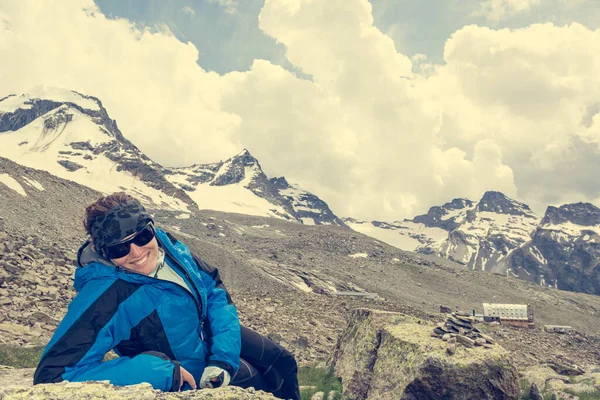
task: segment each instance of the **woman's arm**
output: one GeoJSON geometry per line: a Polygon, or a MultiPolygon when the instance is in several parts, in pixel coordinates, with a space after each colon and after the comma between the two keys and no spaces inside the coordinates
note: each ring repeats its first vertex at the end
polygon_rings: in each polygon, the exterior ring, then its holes
{"type": "Polygon", "coordinates": [[[111,281],[92,281],[85,285],[69,306],[67,313],[44,351],[34,375],[34,384],[59,382],[65,380],[71,381],[108,380],[115,385],[127,385],[148,382],[156,389],[165,391],[178,390],[180,382],[180,366],[178,362],[170,360],[164,353],[148,352],[131,357],[122,357],[103,363],[104,355],[124,340],[129,339],[131,329],[153,311],[152,303],[145,294],[142,285],[121,280],[111,281]]]}
{"type": "Polygon", "coordinates": [[[237,311],[233,303],[229,294],[220,278],[218,270],[195,256],[192,256],[199,270],[208,293],[208,321],[205,322],[205,329],[209,337],[208,338],[210,356],[208,365],[218,366],[228,371],[232,378],[239,367],[240,359],[241,340],[240,325],[237,311]]]}

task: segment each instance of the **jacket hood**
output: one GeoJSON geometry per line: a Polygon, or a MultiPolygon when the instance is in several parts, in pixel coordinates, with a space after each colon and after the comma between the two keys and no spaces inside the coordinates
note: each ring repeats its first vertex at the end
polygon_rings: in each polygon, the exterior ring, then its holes
{"type": "Polygon", "coordinates": [[[117,267],[109,260],[102,257],[98,252],[94,251],[91,240],[87,240],[79,249],[77,255],[77,268],[75,272],[74,285],[75,290],[79,292],[85,283],[91,280],[102,277],[113,276],[117,275],[117,267]]]}
{"type": "Polygon", "coordinates": [[[85,266],[94,262],[98,262],[105,265],[115,267],[115,265],[109,260],[101,256],[98,252],[94,250],[92,242],[88,239],[79,249],[77,255],[77,266],[81,268],[85,267],[85,266]]]}

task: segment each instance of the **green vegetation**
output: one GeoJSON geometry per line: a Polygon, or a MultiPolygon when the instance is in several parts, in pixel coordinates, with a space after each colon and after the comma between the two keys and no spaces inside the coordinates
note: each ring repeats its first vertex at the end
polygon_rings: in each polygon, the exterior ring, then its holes
{"type": "Polygon", "coordinates": [[[329,392],[333,390],[338,392],[334,398],[336,400],[341,398],[342,385],[340,380],[334,376],[332,371],[328,369],[310,366],[299,367],[299,382],[300,386],[307,386],[310,388],[302,389],[301,392],[301,398],[304,400],[310,400],[313,395],[318,392],[323,392],[326,399],[329,392]]]}
{"type": "Polygon", "coordinates": [[[600,400],[600,390],[597,389],[592,392],[576,392],[569,390],[565,390],[565,392],[578,397],[579,399],[580,400],[600,400]]]}
{"type": "Polygon", "coordinates": [[[0,365],[11,366],[17,368],[36,368],[44,348],[44,346],[32,347],[24,347],[2,344],[0,344],[0,365]]]}
{"type": "MultiPolygon", "coordinates": [[[[597,389],[591,392],[576,392],[572,390],[567,389],[563,389],[564,392],[577,397],[580,400],[600,400],[600,389],[597,389]]],[[[520,393],[519,400],[528,400],[531,383],[526,379],[519,379],[520,393]]],[[[593,384],[593,380],[588,379],[582,380],[578,377],[573,377],[569,380],[574,384],[576,380],[579,383],[584,383],[589,382],[591,387],[593,384]]],[[[544,398],[549,398],[552,396],[548,391],[544,390],[542,394],[544,398]]]]}
{"type": "MultiPolygon", "coordinates": [[[[0,365],[9,366],[16,368],[36,368],[38,364],[45,346],[29,347],[24,347],[4,344],[0,344],[0,365]]],[[[104,356],[104,361],[108,361],[117,357],[119,357],[113,352],[111,351],[104,356]]]]}
{"type": "Polygon", "coordinates": [[[529,400],[529,395],[531,384],[527,379],[521,379],[519,380],[520,392],[519,400],[529,400]]]}

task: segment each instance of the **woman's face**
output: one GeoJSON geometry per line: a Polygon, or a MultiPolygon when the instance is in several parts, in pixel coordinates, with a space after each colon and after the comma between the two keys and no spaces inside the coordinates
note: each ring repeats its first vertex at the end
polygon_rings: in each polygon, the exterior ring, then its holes
{"type": "MultiPolygon", "coordinates": [[[[152,240],[145,245],[140,247],[133,243],[130,244],[130,251],[126,256],[111,260],[115,265],[133,270],[146,275],[150,274],[156,267],[159,252],[158,251],[158,244],[155,236],[152,240]]],[[[132,238],[133,234],[124,239],[132,238]]]]}

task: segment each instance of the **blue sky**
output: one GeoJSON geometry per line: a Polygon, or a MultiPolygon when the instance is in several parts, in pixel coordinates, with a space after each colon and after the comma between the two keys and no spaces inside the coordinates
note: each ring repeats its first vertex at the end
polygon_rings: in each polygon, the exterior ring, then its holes
{"type": "MultiPolygon", "coordinates": [[[[148,0],[144,1],[130,0],[95,0],[97,4],[105,15],[115,18],[125,18],[145,26],[166,25],[180,40],[191,42],[200,50],[198,64],[206,70],[222,73],[248,70],[254,59],[265,59],[292,71],[299,72],[285,57],[285,47],[260,31],[258,24],[258,19],[264,0],[221,0],[223,6],[216,0],[148,0]]],[[[527,12],[505,14],[499,21],[473,14],[481,4],[481,0],[371,0],[374,25],[393,39],[397,50],[407,55],[426,54],[429,62],[438,64],[443,63],[444,44],[453,32],[466,25],[490,26],[495,29],[510,28],[522,28],[534,23],[553,22],[560,25],[578,22],[593,30],[600,26],[600,7],[595,7],[594,0],[571,0],[568,6],[569,0],[545,0],[527,12]]]]}

